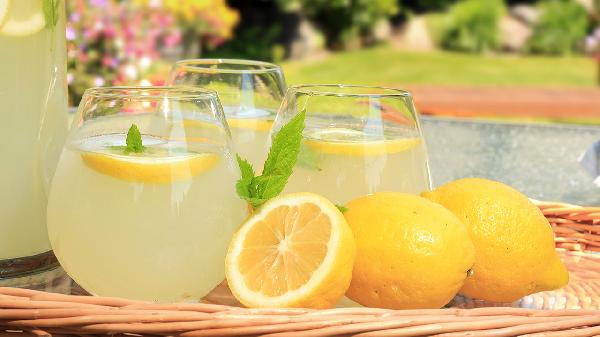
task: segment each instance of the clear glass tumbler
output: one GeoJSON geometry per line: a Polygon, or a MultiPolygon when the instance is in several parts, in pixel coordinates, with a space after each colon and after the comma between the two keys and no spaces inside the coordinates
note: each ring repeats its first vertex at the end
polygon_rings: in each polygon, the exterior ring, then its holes
{"type": "Polygon", "coordinates": [[[270,129],[278,108],[284,95],[286,86],[282,70],[279,66],[271,63],[247,60],[223,59],[196,59],[178,61],[172,69],[168,83],[174,85],[190,85],[215,90],[218,94],[223,106],[232,135],[234,149],[253,164],[259,171],[266,157],[265,147],[270,129]]]}
{"type": "Polygon", "coordinates": [[[87,291],[93,294],[163,302],[198,301],[224,279],[224,258],[231,237],[246,216],[246,204],[236,196],[235,183],[240,175],[231,155],[229,132],[216,92],[197,88],[159,87],[114,87],[88,89],[84,95],[60,159],[51,190],[48,207],[48,231],[52,248],[66,272],[87,291]]]}
{"type": "Polygon", "coordinates": [[[419,120],[409,92],[390,88],[343,85],[299,85],[290,87],[279,110],[272,132],[276,132],[295,115],[302,111],[306,112],[306,123],[301,151],[293,173],[284,192],[310,191],[320,194],[339,204],[343,204],[359,196],[381,191],[396,191],[416,194],[430,189],[430,178],[426,150],[419,124],[419,120]]]}

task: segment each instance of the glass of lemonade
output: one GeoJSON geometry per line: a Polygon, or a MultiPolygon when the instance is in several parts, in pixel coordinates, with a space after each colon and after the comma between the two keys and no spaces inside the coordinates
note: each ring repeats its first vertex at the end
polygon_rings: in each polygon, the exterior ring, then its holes
{"type": "Polygon", "coordinates": [[[359,196],[381,191],[396,191],[416,194],[430,189],[430,177],[425,146],[416,112],[409,92],[395,89],[376,87],[341,85],[298,85],[289,88],[276,118],[272,133],[276,132],[295,115],[302,111],[306,112],[306,119],[301,150],[298,160],[284,192],[310,191],[320,194],[339,204],[343,204],[359,196]]]}
{"type": "Polygon", "coordinates": [[[231,130],[234,147],[242,156],[250,161],[259,171],[266,157],[266,145],[270,129],[278,108],[285,93],[286,86],[281,68],[274,64],[256,61],[228,59],[195,59],[178,61],[172,69],[168,83],[176,85],[189,85],[211,89],[217,91],[225,112],[231,130]]]}
{"type": "Polygon", "coordinates": [[[246,216],[246,205],[236,196],[235,183],[240,175],[231,156],[229,131],[216,93],[206,89],[178,87],[109,87],[89,89],[85,92],[59,162],[51,190],[48,207],[48,231],[52,247],[62,266],[75,281],[92,294],[162,302],[197,301],[220,283],[224,277],[224,259],[231,236],[246,216]]]}
{"type": "Polygon", "coordinates": [[[51,252],[46,229],[47,190],[67,133],[67,99],[65,25],[65,2],[61,0],[2,0],[0,4],[0,105],[2,143],[0,150],[1,161],[0,170],[0,284],[3,279],[14,278],[42,270],[58,266],[51,252]]]}

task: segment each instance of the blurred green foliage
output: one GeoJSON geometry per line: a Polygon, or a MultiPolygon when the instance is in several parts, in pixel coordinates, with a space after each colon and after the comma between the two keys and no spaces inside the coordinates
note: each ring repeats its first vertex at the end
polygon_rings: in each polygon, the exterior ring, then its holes
{"type": "Polygon", "coordinates": [[[400,0],[398,1],[401,6],[401,10],[404,11],[419,13],[434,11],[439,11],[447,9],[451,5],[457,0],[400,0]]]}
{"type": "Polygon", "coordinates": [[[478,53],[498,48],[500,44],[499,20],[506,11],[504,1],[500,0],[462,0],[451,7],[449,13],[448,21],[441,33],[440,39],[442,47],[446,49],[478,53]]]}
{"type": "Polygon", "coordinates": [[[529,52],[553,55],[568,55],[582,50],[583,44],[585,38],[589,27],[588,15],[584,7],[572,0],[549,0],[541,2],[538,6],[541,12],[541,16],[534,28],[533,34],[529,39],[527,48],[529,52]]]}
{"type": "Polygon", "coordinates": [[[279,5],[283,10],[292,11],[297,11],[306,16],[316,23],[323,31],[325,35],[327,46],[333,49],[341,49],[359,39],[363,36],[372,33],[373,26],[380,20],[387,20],[398,12],[399,9],[397,0],[278,0],[279,5]]]}
{"type": "Polygon", "coordinates": [[[280,25],[276,24],[272,24],[265,27],[260,27],[256,25],[252,25],[243,29],[238,31],[234,39],[225,44],[220,48],[210,51],[205,52],[206,55],[213,58],[238,58],[242,57],[247,59],[271,61],[280,61],[283,57],[280,49],[282,48],[276,41],[280,33],[281,29],[280,25]]]}

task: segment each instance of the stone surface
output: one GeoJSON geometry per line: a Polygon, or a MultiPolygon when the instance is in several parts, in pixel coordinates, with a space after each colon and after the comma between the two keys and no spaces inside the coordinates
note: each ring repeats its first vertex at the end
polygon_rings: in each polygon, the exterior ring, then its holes
{"type": "Polygon", "coordinates": [[[392,42],[398,49],[414,50],[429,51],[435,49],[435,44],[427,26],[426,19],[422,16],[416,16],[407,22],[397,37],[394,38],[392,42]]]}
{"type": "Polygon", "coordinates": [[[513,6],[509,9],[509,15],[522,22],[527,25],[531,26],[535,24],[539,18],[540,12],[533,6],[521,4],[513,6]]]}
{"type": "Polygon", "coordinates": [[[532,198],[545,201],[558,201],[587,206],[600,206],[600,186],[594,185],[594,177],[580,164],[580,159],[587,149],[600,139],[600,127],[591,127],[555,124],[504,123],[448,118],[422,117],[422,125],[428,149],[433,185],[437,186],[455,179],[467,177],[482,177],[504,182],[516,188],[532,198]]]}
{"type": "Polygon", "coordinates": [[[576,0],[576,2],[582,5],[588,12],[588,13],[592,13],[594,9],[594,0],[576,0]]]}
{"type": "Polygon", "coordinates": [[[324,46],[324,38],[314,26],[311,22],[306,19],[302,19],[298,25],[296,37],[295,37],[290,46],[290,53],[289,57],[292,59],[301,59],[310,58],[313,54],[321,52],[324,46]]]}
{"type": "Polygon", "coordinates": [[[506,16],[500,19],[500,28],[502,47],[503,50],[516,52],[524,49],[528,40],[532,33],[532,28],[521,20],[511,16],[506,16]]]}

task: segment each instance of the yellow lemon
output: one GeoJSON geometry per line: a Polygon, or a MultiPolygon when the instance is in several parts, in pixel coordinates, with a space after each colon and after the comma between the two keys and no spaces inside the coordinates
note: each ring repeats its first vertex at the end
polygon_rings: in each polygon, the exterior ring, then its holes
{"type": "Polygon", "coordinates": [[[8,0],[0,0],[0,35],[17,36],[21,36],[30,35],[36,33],[44,28],[46,24],[42,7],[43,0],[16,0],[12,1],[8,0]]]}
{"type": "Polygon", "coordinates": [[[278,197],[266,203],[248,220],[243,224],[230,243],[226,260],[226,275],[229,287],[234,295],[240,302],[249,307],[300,307],[323,308],[333,307],[349,286],[356,249],[352,233],[342,214],[330,201],[318,195],[310,193],[296,193],[278,197]]]}
{"type": "Polygon", "coordinates": [[[317,134],[310,134],[303,142],[312,150],[323,153],[338,154],[354,156],[373,156],[396,153],[408,150],[416,146],[420,143],[420,139],[416,138],[404,138],[385,140],[374,140],[364,139],[365,135],[363,132],[355,130],[342,128],[337,128],[328,130],[319,130],[317,134]]]}
{"type": "Polygon", "coordinates": [[[119,179],[132,182],[155,183],[168,183],[179,181],[188,180],[215,166],[219,159],[218,155],[206,153],[164,157],[125,155],[119,155],[96,153],[82,153],[81,158],[87,166],[103,174],[119,179]]]}
{"type": "Polygon", "coordinates": [[[474,262],[474,249],[465,227],[457,217],[443,207],[418,196],[403,193],[383,192],[357,198],[346,204],[347,210],[344,214],[354,234],[357,245],[357,252],[351,284],[347,293],[348,297],[365,306],[397,309],[440,308],[451,300],[463,285],[474,262]]]}
{"type": "Polygon", "coordinates": [[[560,288],[568,283],[568,272],[556,253],[552,229],[547,220],[538,208],[525,196],[511,187],[501,183],[489,180],[476,178],[469,178],[453,181],[431,192],[422,193],[425,197],[446,207],[465,223],[475,246],[476,258],[473,277],[468,279],[461,292],[469,297],[498,302],[511,302],[532,293],[560,288]]]}

